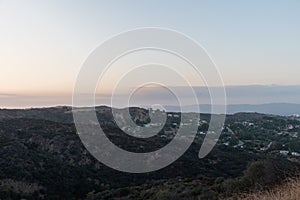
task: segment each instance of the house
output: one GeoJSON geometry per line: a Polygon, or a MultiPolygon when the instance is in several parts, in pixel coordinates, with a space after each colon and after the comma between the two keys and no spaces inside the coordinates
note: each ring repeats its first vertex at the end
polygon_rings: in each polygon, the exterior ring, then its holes
{"type": "Polygon", "coordinates": [[[289,151],[283,150],[282,149],[279,153],[285,156],[287,156],[289,153],[289,151]]]}
{"type": "Polygon", "coordinates": [[[239,141],[237,145],[234,145],[234,148],[241,147],[239,148],[243,148],[244,142],[240,140],[239,141]]]}
{"type": "Polygon", "coordinates": [[[245,126],[254,126],[254,123],[246,121],[245,120],[242,124],[245,126]]]}
{"type": "Polygon", "coordinates": [[[229,142],[226,142],[222,144],[226,145],[224,146],[229,146],[229,142]]]}
{"type": "Polygon", "coordinates": [[[293,155],[291,156],[300,157],[300,154],[296,152],[292,152],[291,154],[293,155]]]}
{"type": "Polygon", "coordinates": [[[261,151],[266,151],[267,150],[272,146],[273,142],[271,142],[265,147],[260,148],[261,151]]]}
{"type": "Polygon", "coordinates": [[[296,132],[292,134],[293,139],[294,138],[297,138],[298,137],[298,133],[296,132]]]}
{"type": "Polygon", "coordinates": [[[290,123],[287,127],[288,130],[290,130],[294,129],[294,126],[291,124],[290,123]]]}

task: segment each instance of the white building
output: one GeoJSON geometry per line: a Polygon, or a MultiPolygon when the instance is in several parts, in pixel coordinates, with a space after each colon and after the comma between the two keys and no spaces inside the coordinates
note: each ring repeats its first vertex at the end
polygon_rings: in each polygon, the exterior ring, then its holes
{"type": "Polygon", "coordinates": [[[287,156],[289,152],[290,151],[282,150],[281,149],[280,154],[281,154],[285,156],[287,156]]]}
{"type": "Polygon", "coordinates": [[[292,152],[292,156],[299,157],[300,155],[300,154],[296,152],[292,152]]]}

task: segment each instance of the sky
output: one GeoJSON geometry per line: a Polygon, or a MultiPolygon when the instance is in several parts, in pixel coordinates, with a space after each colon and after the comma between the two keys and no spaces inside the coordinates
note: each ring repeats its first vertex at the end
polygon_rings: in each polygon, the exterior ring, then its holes
{"type": "MultiPolygon", "coordinates": [[[[300,15],[300,2],[296,0],[282,1],[277,0],[253,1],[204,1],[154,0],[148,1],[144,0],[78,1],[64,0],[32,1],[0,0],[0,107],[25,107],[46,106],[60,104],[70,104],[74,83],[82,65],[92,51],[108,38],[121,32],[142,27],[158,27],[172,29],[185,34],[194,39],[204,47],[218,67],[226,86],[263,85],[276,85],[283,86],[300,85],[300,15]]],[[[281,98],[277,100],[275,93],[272,102],[286,100],[281,98]]],[[[242,101],[239,103],[257,103],[254,101],[242,101]]],[[[300,100],[296,99],[291,100],[287,97],[286,102],[300,100]]],[[[271,102],[270,97],[261,102],[271,102]]],[[[261,93],[255,93],[256,97],[260,97],[261,93]]]]}

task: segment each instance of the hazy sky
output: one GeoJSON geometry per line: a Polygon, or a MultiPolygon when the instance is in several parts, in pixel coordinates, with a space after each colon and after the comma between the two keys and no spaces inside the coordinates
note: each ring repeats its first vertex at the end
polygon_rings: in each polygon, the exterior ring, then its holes
{"type": "Polygon", "coordinates": [[[69,103],[75,79],[83,62],[92,51],[106,39],[120,32],[139,27],[160,27],[173,29],[184,33],[193,38],[205,47],[219,68],[223,77],[225,85],[269,85],[273,84],[282,85],[300,85],[300,1],[295,0],[283,1],[197,1],[155,0],[83,1],[51,0],[47,1],[30,1],[0,0],[0,95],[2,99],[0,107],[10,106],[13,100],[18,101],[23,98],[34,96],[35,100],[21,106],[48,105],[49,97],[56,99],[51,103],[69,103]],[[4,101],[3,97],[9,99],[4,101]]]}

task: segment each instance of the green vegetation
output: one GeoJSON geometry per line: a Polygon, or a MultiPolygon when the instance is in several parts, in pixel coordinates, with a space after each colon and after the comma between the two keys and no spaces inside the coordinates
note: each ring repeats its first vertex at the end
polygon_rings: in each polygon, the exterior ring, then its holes
{"type": "MultiPolygon", "coordinates": [[[[300,151],[300,142],[298,137],[300,121],[294,117],[285,117],[257,114],[249,114],[241,113],[228,116],[220,139],[211,153],[203,159],[198,159],[198,152],[207,131],[210,115],[201,114],[201,122],[194,142],[185,154],[170,166],[155,172],[144,174],[127,174],[110,169],[92,157],[82,144],[77,135],[69,107],[58,108],[25,110],[0,110],[0,199],[125,199],[218,199],[232,197],[258,190],[262,190],[280,183],[285,179],[299,172],[299,158],[296,153],[300,151]],[[288,151],[286,155],[279,151],[288,151]]],[[[110,140],[124,149],[135,152],[144,152],[156,150],[169,143],[176,132],[176,127],[173,123],[181,124],[177,117],[178,113],[166,113],[174,116],[169,117],[163,130],[157,135],[148,139],[138,139],[125,134],[116,125],[112,119],[110,107],[98,107],[97,114],[101,125],[110,140]],[[168,130],[167,135],[164,130],[168,130]]],[[[151,123],[148,116],[149,113],[142,109],[134,108],[131,112],[133,120],[141,126],[151,123]]]]}

